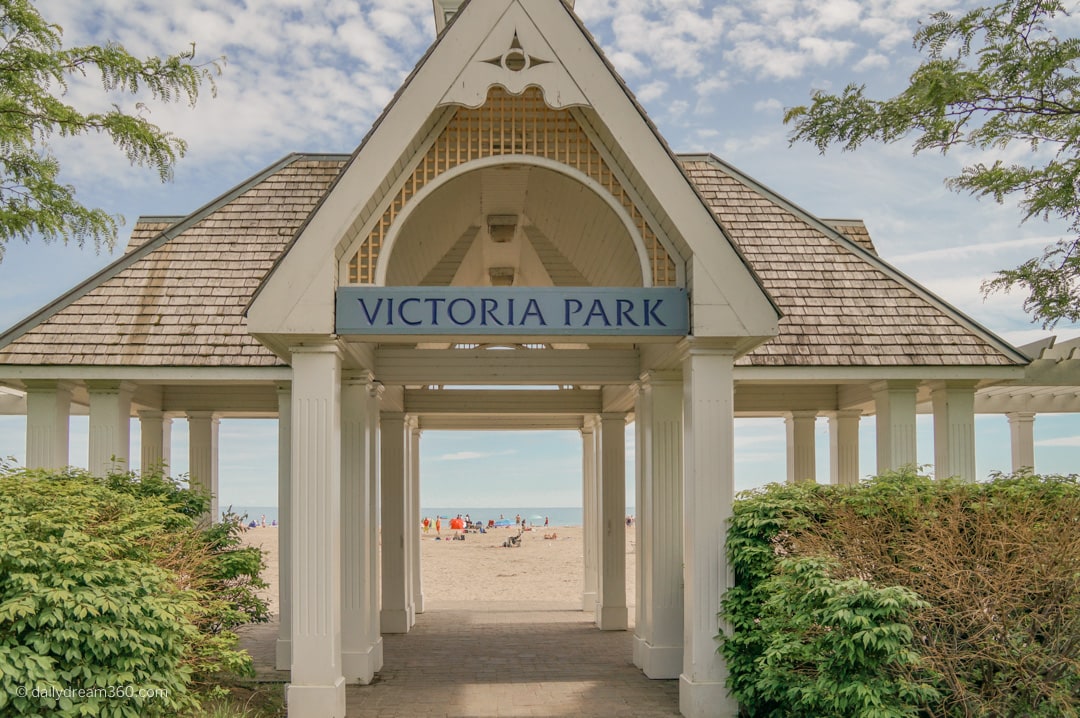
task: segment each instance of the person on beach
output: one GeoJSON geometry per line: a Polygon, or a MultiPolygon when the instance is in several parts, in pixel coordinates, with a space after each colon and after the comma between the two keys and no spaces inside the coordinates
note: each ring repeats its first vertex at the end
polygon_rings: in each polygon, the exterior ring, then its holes
{"type": "Polygon", "coordinates": [[[435,526],[436,532],[438,536],[441,536],[441,517],[437,517],[435,522],[435,526]]]}

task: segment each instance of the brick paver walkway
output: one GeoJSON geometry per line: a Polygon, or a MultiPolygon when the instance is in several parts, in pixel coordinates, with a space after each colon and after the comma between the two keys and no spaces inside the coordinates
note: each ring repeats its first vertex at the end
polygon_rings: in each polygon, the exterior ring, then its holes
{"type": "MultiPolygon", "coordinates": [[[[679,716],[677,680],[650,681],[632,663],[632,632],[599,632],[586,614],[560,605],[516,603],[445,603],[428,607],[409,634],[384,636],[384,666],[371,685],[347,687],[348,718],[494,718],[530,716],[553,718],[674,718],[679,716]]],[[[264,679],[287,679],[287,674],[271,671],[274,631],[262,627],[245,638],[264,679]]]]}

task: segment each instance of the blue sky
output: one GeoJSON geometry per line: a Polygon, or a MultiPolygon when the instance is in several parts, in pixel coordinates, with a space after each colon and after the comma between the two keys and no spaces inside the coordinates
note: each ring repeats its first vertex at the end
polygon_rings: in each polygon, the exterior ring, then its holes
{"type": "MultiPolygon", "coordinates": [[[[882,257],[1005,339],[1021,344],[1047,335],[1022,312],[1020,296],[996,295],[984,300],[978,286],[997,269],[1013,266],[1057,238],[1063,228],[1037,220],[1021,226],[1016,208],[948,192],[941,181],[968,163],[998,156],[969,151],[913,157],[908,145],[870,146],[851,154],[788,145],[783,108],[807,102],[813,89],[839,89],[849,82],[865,83],[879,95],[897,91],[918,61],[910,42],[918,19],[947,6],[936,0],[743,0],[734,3],[685,0],[577,0],[577,11],[676,152],[712,152],[819,217],[865,219],[882,257]]],[[[76,186],[83,201],[126,216],[128,228],[139,214],[187,214],[291,151],[351,152],[435,35],[430,0],[180,0],[165,4],[143,0],[84,0],[78,3],[40,3],[63,28],[66,44],[116,40],[137,54],[161,54],[196,45],[200,59],[228,56],[215,99],[206,94],[196,106],[149,106],[151,119],[189,141],[189,149],[170,184],[162,185],[152,172],[128,166],[121,152],[96,137],[54,142],[67,181],[76,186]]],[[[535,505],[572,505],[580,492],[580,442],[574,434],[425,434],[424,504],[435,505],[466,490],[477,492],[473,505],[523,504],[515,496],[535,505]]],[[[119,250],[9,243],[0,266],[0,326],[8,327],[116,258],[119,250]]],[[[264,448],[275,444],[273,421],[225,421],[222,426],[222,502],[250,505],[274,504],[273,463],[264,448]]],[[[783,477],[783,425],[773,419],[737,422],[739,487],[783,477]]],[[[1039,470],[1070,471],[1080,464],[1080,424],[1073,417],[1041,415],[1035,424],[1039,470]]],[[[1008,468],[1008,432],[1003,416],[979,418],[979,473],[1008,468]]],[[[21,418],[0,417],[0,455],[23,455],[21,418]]],[[[72,83],[69,96],[78,104],[131,103],[127,98],[104,98],[96,81],[72,83]]],[[[185,469],[186,434],[183,422],[176,422],[173,469],[185,469]]],[[[85,419],[73,419],[73,464],[85,458],[85,419]]],[[[863,420],[864,473],[872,472],[873,420],[863,420]]],[[[929,417],[921,419],[920,460],[930,463],[929,417]]],[[[1080,335],[1080,327],[1060,325],[1054,332],[1064,339],[1080,335]]],[[[823,421],[819,423],[819,464],[827,457],[823,421]]],[[[1023,160],[1024,148],[1009,148],[1003,157],[1023,160]]],[[[1077,35],[1076,20],[1067,19],[1060,32],[1077,35]]]]}

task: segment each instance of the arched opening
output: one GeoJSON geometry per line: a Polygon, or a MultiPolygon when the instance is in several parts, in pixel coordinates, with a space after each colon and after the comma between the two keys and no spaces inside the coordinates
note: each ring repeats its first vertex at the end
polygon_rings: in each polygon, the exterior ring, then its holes
{"type": "Polygon", "coordinates": [[[588,178],[571,176],[573,170],[527,157],[519,161],[494,163],[447,175],[425,188],[404,211],[388,237],[385,258],[381,258],[379,275],[387,286],[565,286],[627,287],[648,285],[646,255],[627,217],[601,189],[590,186],[588,178]]]}

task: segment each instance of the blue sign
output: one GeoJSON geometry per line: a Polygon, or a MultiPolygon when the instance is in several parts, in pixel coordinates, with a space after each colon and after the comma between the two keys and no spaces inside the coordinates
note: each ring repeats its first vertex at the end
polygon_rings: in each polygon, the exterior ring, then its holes
{"type": "Polygon", "coordinates": [[[389,287],[351,286],[338,288],[336,304],[336,330],[338,334],[501,335],[530,335],[683,336],[689,333],[689,312],[686,290],[679,288],[578,288],[389,287]]]}

